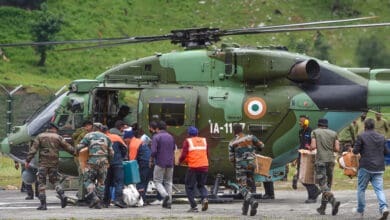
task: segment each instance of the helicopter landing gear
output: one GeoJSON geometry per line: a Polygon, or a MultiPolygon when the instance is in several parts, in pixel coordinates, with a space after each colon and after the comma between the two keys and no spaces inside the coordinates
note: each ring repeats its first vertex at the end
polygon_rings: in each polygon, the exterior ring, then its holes
{"type": "Polygon", "coordinates": [[[212,190],[210,196],[209,194],[208,199],[209,203],[223,203],[232,202],[234,198],[233,197],[220,197],[218,194],[218,193],[223,176],[222,174],[217,174],[216,178],[215,179],[214,185],[212,186],[212,190]]]}

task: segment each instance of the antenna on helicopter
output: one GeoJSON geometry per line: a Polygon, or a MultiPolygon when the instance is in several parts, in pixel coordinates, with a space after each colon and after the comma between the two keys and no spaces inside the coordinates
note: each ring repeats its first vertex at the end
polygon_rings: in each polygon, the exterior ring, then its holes
{"type": "Polygon", "coordinates": [[[221,30],[218,28],[195,28],[189,29],[173,30],[170,34],[153,36],[141,36],[121,38],[91,39],[81,40],[59,41],[37,42],[12,43],[4,44],[0,44],[0,47],[12,47],[35,46],[53,45],[76,44],[96,44],[94,45],[76,48],[62,49],[60,51],[64,51],[86,49],[116,46],[127,44],[150,42],[158,41],[169,40],[174,44],[181,44],[181,46],[188,49],[199,48],[203,48],[211,45],[216,42],[220,41],[221,37],[232,35],[257,34],[279,33],[286,32],[308,31],[319,30],[326,30],[352,28],[365,28],[390,26],[390,22],[382,23],[354,24],[356,25],[342,25],[324,26],[304,27],[306,26],[336,23],[350,22],[378,18],[375,16],[369,16],[371,17],[366,17],[346,19],[310,22],[293,24],[268,26],[253,28],[246,28],[226,30],[221,30]]]}

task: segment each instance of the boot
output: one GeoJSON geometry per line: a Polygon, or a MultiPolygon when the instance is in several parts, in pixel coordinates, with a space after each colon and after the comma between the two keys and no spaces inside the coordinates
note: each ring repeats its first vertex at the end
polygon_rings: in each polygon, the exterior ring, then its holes
{"type": "Polygon", "coordinates": [[[122,200],[115,200],[114,203],[114,205],[120,208],[127,208],[127,204],[122,200]]]}
{"type": "Polygon", "coordinates": [[[248,200],[244,200],[242,208],[242,215],[247,215],[249,209],[250,201],[248,200]]]}
{"type": "Polygon", "coordinates": [[[266,200],[267,199],[274,199],[274,187],[273,182],[263,182],[264,187],[265,191],[265,195],[262,196],[262,199],[266,200]]]}
{"type": "Polygon", "coordinates": [[[38,184],[39,183],[35,182],[35,197],[39,197],[39,189],[38,184]]]}
{"type": "Polygon", "coordinates": [[[297,189],[297,185],[298,179],[297,175],[294,175],[293,178],[292,183],[292,187],[295,191],[297,189]]]}
{"type": "Polygon", "coordinates": [[[26,185],[22,180],[21,188],[21,192],[27,192],[26,185]]]}
{"type": "Polygon", "coordinates": [[[325,210],[327,205],[327,201],[321,201],[321,205],[318,209],[317,207],[317,212],[321,215],[325,215],[325,210]]]}
{"type": "Polygon", "coordinates": [[[250,216],[255,216],[257,212],[258,204],[258,202],[254,199],[252,198],[250,201],[251,210],[250,211],[250,216]]]}
{"type": "Polygon", "coordinates": [[[27,197],[25,197],[26,200],[30,200],[34,199],[34,193],[32,187],[32,185],[26,184],[25,183],[27,192],[27,197]]]}
{"type": "Polygon", "coordinates": [[[34,197],[33,193],[27,193],[27,197],[25,197],[25,200],[33,200],[34,198],[34,197]]]}
{"type": "Polygon", "coordinates": [[[65,195],[63,190],[60,190],[57,192],[61,201],[61,208],[65,208],[67,205],[67,197],[65,195]]]}
{"type": "Polygon", "coordinates": [[[47,210],[46,197],[45,195],[39,195],[40,203],[41,203],[39,207],[38,206],[37,210],[47,210]]]}
{"type": "Polygon", "coordinates": [[[335,215],[337,215],[340,204],[340,202],[335,199],[333,195],[330,201],[330,202],[332,206],[332,213],[333,217],[335,215]]]}
{"type": "Polygon", "coordinates": [[[101,209],[101,207],[99,203],[100,203],[100,201],[94,192],[90,193],[89,193],[86,198],[86,200],[87,198],[89,202],[90,201],[89,207],[92,208],[101,209]]]}

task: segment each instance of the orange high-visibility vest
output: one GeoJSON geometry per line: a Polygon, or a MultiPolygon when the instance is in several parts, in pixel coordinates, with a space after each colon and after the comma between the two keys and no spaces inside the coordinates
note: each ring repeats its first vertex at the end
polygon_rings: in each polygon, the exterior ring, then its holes
{"type": "Polygon", "coordinates": [[[126,145],[123,139],[118,135],[109,133],[109,132],[105,133],[105,135],[113,142],[120,142],[123,146],[127,146],[126,145]]]}
{"type": "Polygon", "coordinates": [[[133,137],[129,142],[128,148],[129,152],[129,160],[135,160],[136,157],[138,152],[139,147],[142,143],[142,140],[138,138],[133,137]]]}
{"type": "Polygon", "coordinates": [[[208,164],[207,147],[207,143],[205,138],[199,137],[191,137],[193,138],[188,138],[186,139],[189,145],[188,152],[186,159],[187,162],[189,167],[194,167],[192,168],[201,167],[208,167],[209,163],[208,164]]]}

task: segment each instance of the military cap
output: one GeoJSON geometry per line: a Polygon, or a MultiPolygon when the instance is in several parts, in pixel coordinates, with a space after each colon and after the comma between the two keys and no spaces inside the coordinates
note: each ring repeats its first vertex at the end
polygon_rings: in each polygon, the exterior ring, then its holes
{"type": "Polygon", "coordinates": [[[328,120],[324,118],[322,118],[318,120],[318,126],[328,127],[328,120]]]}

